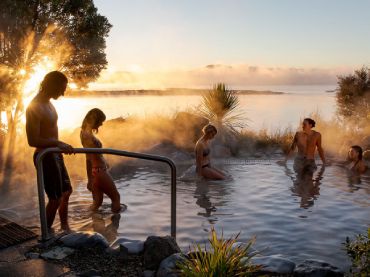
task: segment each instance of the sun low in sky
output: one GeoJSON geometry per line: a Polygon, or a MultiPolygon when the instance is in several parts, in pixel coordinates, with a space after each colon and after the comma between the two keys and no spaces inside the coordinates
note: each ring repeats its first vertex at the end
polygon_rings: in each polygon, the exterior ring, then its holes
{"type": "Polygon", "coordinates": [[[123,1],[111,0],[94,0],[100,13],[106,16],[113,25],[107,44],[108,69],[93,87],[101,87],[130,88],[134,87],[205,86],[216,81],[224,81],[238,86],[258,84],[335,84],[335,75],[349,72],[356,68],[370,64],[370,18],[368,14],[370,7],[370,0],[326,0],[299,1],[293,0],[224,0],[180,1],[158,0],[154,1],[148,0],[123,1]]]}

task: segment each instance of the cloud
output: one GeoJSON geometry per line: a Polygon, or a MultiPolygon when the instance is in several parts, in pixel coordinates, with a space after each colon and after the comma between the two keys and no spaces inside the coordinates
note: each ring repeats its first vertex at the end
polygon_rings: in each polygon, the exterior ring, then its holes
{"type": "Polygon", "coordinates": [[[155,71],[147,71],[143,70],[139,72],[129,71],[107,71],[103,72],[101,78],[95,83],[90,86],[91,89],[147,89],[154,88],[156,89],[174,87],[192,88],[203,87],[209,87],[213,84],[219,82],[224,82],[233,87],[240,88],[257,85],[323,85],[336,84],[338,75],[346,74],[352,72],[353,68],[346,67],[324,68],[283,67],[275,66],[271,66],[267,67],[244,64],[235,64],[231,65],[225,64],[209,64],[203,67],[188,69],[179,69],[155,71]]]}

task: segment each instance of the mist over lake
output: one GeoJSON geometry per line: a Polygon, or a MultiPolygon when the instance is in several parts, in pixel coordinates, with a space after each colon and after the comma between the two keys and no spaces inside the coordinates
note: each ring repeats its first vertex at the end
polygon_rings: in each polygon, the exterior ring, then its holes
{"type": "MultiPolygon", "coordinates": [[[[244,113],[246,128],[257,131],[265,128],[271,130],[288,127],[296,128],[302,118],[311,114],[317,112],[325,119],[330,119],[334,116],[336,109],[335,95],[332,91],[336,88],[335,85],[322,85],[320,86],[263,86],[245,87],[241,88],[260,91],[280,92],[279,93],[239,95],[240,103],[240,112],[244,113]]],[[[53,102],[59,114],[58,124],[61,129],[73,129],[79,127],[85,114],[92,108],[97,107],[103,110],[106,114],[108,119],[113,119],[118,117],[137,116],[144,116],[152,114],[159,114],[170,115],[176,112],[185,110],[196,107],[201,104],[201,96],[193,95],[171,95],[161,96],[145,95],[141,96],[131,95],[121,95],[117,96],[109,96],[99,97],[95,96],[77,97],[65,97],[53,102]],[[65,112],[66,109],[75,111],[72,113],[65,112]]]]}

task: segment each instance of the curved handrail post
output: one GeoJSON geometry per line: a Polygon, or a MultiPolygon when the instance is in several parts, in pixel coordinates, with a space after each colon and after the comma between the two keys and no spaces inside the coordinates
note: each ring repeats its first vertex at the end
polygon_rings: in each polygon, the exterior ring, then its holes
{"type": "MultiPolygon", "coordinates": [[[[131,152],[121,150],[106,148],[74,148],[74,154],[84,154],[88,153],[97,154],[108,154],[128,157],[161,162],[165,163],[169,165],[171,169],[171,236],[176,239],[176,167],[173,161],[166,157],[141,153],[131,152]]],[[[48,231],[46,213],[44,190],[44,178],[43,174],[42,161],[46,154],[51,153],[64,153],[66,152],[58,148],[48,148],[41,151],[37,156],[36,160],[37,180],[39,203],[40,214],[41,232],[41,239],[44,241],[50,238],[50,235],[48,231]]]]}

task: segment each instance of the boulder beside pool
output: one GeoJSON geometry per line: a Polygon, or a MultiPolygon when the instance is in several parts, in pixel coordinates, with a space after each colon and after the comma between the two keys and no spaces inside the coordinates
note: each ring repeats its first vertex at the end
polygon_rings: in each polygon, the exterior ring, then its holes
{"type": "Polygon", "coordinates": [[[175,239],[169,236],[162,237],[156,236],[149,236],[145,242],[144,245],[143,261],[145,269],[156,270],[162,261],[163,260],[168,257],[175,253],[180,253],[181,251],[177,244],[175,239]]]}
{"type": "Polygon", "coordinates": [[[163,260],[162,261],[157,272],[156,277],[175,277],[180,276],[180,272],[177,268],[177,264],[186,260],[187,259],[185,255],[181,253],[175,253],[168,257],[163,260]]]}
{"type": "Polygon", "coordinates": [[[103,249],[107,248],[109,245],[107,241],[100,233],[94,232],[74,232],[69,234],[68,234],[60,238],[60,240],[65,246],[73,248],[98,247],[99,247],[103,249]]]}
{"type": "Polygon", "coordinates": [[[114,249],[118,247],[122,249],[123,248],[125,248],[126,249],[128,254],[135,254],[137,255],[143,252],[144,248],[144,241],[139,240],[135,240],[124,238],[118,238],[112,243],[110,247],[114,249]]]}

